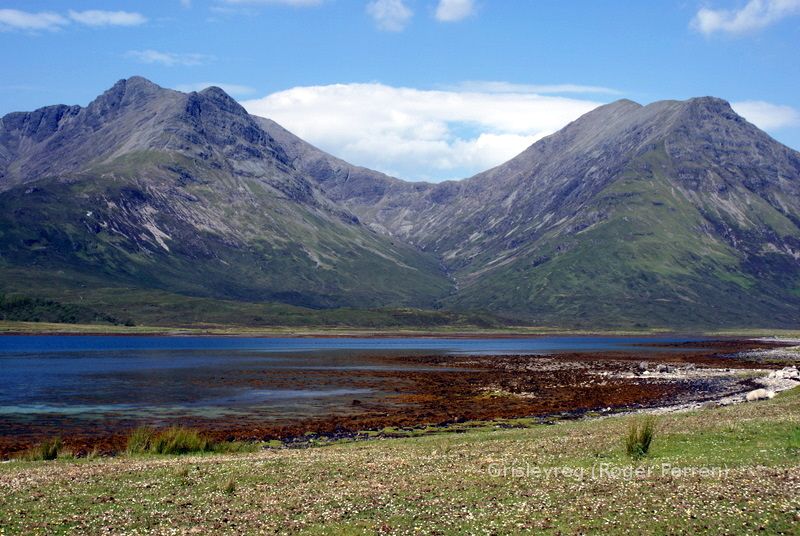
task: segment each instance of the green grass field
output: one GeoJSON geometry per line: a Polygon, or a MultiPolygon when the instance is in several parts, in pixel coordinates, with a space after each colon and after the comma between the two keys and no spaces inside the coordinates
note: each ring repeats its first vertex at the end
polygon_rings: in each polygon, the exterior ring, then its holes
{"type": "Polygon", "coordinates": [[[248,454],[176,456],[124,456],[108,459],[13,462],[0,465],[0,533],[177,533],[440,534],[472,533],[503,534],[527,532],[561,534],[796,534],[800,511],[800,388],[766,402],[658,416],[652,450],[638,463],[625,456],[624,438],[635,415],[520,428],[487,426],[462,433],[445,433],[406,438],[343,443],[304,449],[270,449],[248,454]]]}

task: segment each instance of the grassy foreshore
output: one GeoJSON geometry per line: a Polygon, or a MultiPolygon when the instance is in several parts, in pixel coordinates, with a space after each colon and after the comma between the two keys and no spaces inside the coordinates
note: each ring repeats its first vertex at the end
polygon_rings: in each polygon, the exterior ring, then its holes
{"type": "MultiPolygon", "coordinates": [[[[502,328],[485,328],[474,326],[441,326],[425,328],[414,327],[402,328],[392,327],[386,328],[332,327],[306,327],[266,326],[260,327],[231,325],[161,326],[130,326],[99,324],[74,324],[34,322],[0,321],[0,334],[57,335],[124,335],[211,336],[290,337],[386,337],[390,336],[407,337],[505,337],[528,336],[581,336],[585,335],[632,336],[667,335],[675,331],[667,328],[627,329],[605,329],[587,330],[540,326],[514,326],[502,328]]],[[[737,330],[697,330],[698,335],[729,337],[775,337],[800,338],[800,330],[750,328],[737,330]]]]}
{"type": "Polygon", "coordinates": [[[599,333],[618,335],[654,334],[665,333],[670,330],[613,330],[603,331],[575,330],[547,327],[521,327],[486,328],[473,326],[397,327],[375,328],[318,326],[301,327],[291,326],[262,326],[218,325],[208,324],[188,326],[130,326],[99,324],[71,324],[36,322],[0,321],[0,334],[39,334],[156,335],[177,335],[258,336],[314,336],[369,337],[392,336],[526,336],[570,334],[577,335],[589,335],[599,333]]]}
{"type": "Polygon", "coordinates": [[[354,534],[395,533],[506,533],[689,534],[792,534],[800,518],[800,390],[794,388],[770,401],[658,416],[655,440],[648,456],[637,463],[624,454],[623,439],[634,415],[517,429],[491,426],[459,434],[447,433],[410,438],[334,444],[323,448],[265,450],[250,454],[163,457],[123,456],[109,459],[12,462],[0,465],[0,533],[264,533],[354,534]]]}

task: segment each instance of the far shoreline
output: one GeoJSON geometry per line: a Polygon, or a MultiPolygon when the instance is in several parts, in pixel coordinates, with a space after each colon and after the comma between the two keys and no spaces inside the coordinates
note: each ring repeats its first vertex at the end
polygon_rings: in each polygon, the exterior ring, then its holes
{"type": "Polygon", "coordinates": [[[257,327],[225,325],[203,326],[139,326],[129,327],[95,324],[70,324],[0,321],[0,336],[94,336],[117,337],[210,337],[255,338],[396,338],[507,339],[557,337],[637,337],[646,338],[669,337],[715,337],[728,339],[771,338],[800,338],[800,329],[768,328],[716,329],[711,328],[683,329],[658,328],[642,329],[592,329],[534,326],[499,328],[483,328],[475,326],[456,326],[440,328],[392,328],[330,327],[325,326],[305,327],[278,326],[261,328],[257,327]]]}

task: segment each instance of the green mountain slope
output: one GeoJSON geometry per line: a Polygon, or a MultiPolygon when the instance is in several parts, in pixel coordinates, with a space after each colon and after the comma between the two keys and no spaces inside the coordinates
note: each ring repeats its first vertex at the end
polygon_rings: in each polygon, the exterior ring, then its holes
{"type": "Polygon", "coordinates": [[[0,269],[25,268],[43,273],[66,272],[102,280],[105,286],[160,290],[190,296],[251,302],[274,302],[315,308],[334,307],[431,306],[451,288],[434,257],[369,229],[348,211],[334,204],[286,161],[286,157],[239,105],[216,88],[188,95],[161,89],[140,78],[122,82],[88,106],[45,126],[35,112],[24,119],[5,120],[5,139],[15,136],[19,156],[7,169],[0,200],[0,269]],[[70,147],[85,157],[56,158],[70,147]],[[86,138],[97,137],[97,151],[91,150],[86,138]],[[111,116],[107,122],[96,120],[105,113],[111,116]]]}
{"type": "MultiPolygon", "coordinates": [[[[800,277],[795,261],[790,256],[764,249],[764,236],[755,242],[763,250],[744,253],[711,231],[708,215],[671,184],[663,169],[663,152],[659,150],[644,155],[633,162],[620,178],[599,192],[592,202],[592,210],[606,215],[603,220],[581,229],[557,227],[502,266],[469,276],[450,306],[456,307],[484,307],[489,310],[514,312],[532,320],[583,326],[618,326],[622,325],[686,327],[716,325],[798,325],[800,277]]],[[[752,217],[758,220],[751,233],[773,232],[766,222],[771,222],[789,237],[800,235],[793,223],[768,205],[753,202],[752,217]]]]}

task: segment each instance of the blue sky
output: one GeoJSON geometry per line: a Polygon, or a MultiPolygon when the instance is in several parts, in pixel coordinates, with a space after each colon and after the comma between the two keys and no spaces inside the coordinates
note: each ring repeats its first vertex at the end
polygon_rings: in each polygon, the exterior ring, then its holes
{"type": "Polygon", "coordinates": [[[50,1],[0,1],[0,68],[0,114],[56,103],[85,104],[119,79],[139,73],[166,87],[190,90],[210,84],[221,85],[255,114],[266,115],[337,156],[406,178],[437,180],[467,176],[502,161],[600,103],[626,97],[642,103],[712,94],[731,101],[737,111],[794,149],[800,147],[800,0],[559,1],[505,0],[272,0],[50,1]]]}

